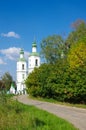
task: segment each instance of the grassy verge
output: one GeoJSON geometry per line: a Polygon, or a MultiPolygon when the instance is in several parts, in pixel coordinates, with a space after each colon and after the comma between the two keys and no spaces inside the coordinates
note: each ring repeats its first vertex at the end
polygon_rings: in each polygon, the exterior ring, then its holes
{"type": "MultiPolygon", "coordinates": [[[[40,110],[32,106],[28,106],[20,103],[17,101],[15,101],[10,98],[5,97],[5,101],[4,99],[2,103],[2,100],[0,100],[0,130],[76,130],[76,128],[72,125],[66,121],[62,119],[57,117],[54,115],[42,110],[40,110]]],[[[0,98],[0,99],[2,98],[3,100],[3,97],[0,98]]]]}
{"type": "Polygon", "coordinates": [[[51,98],[50,99],[37,97],[38,98],[30,96],[28,97],[35,100],[43,101],[47,102],[54,103],[62,105],[70,106],[73,107],[82,108],[86,109],[86,105],[84,104],[73,104],[64,102],[60,102],[51,98]]]}

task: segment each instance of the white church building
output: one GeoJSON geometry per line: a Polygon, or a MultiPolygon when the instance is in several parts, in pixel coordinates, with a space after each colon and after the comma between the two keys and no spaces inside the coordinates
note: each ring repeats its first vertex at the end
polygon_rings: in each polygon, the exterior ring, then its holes
{"type": "Polygon", "coordinates": [[[32,45],[32,51],[29,55],[28,57],[28,61],[25,59],[24,54],[24,50],[22,49],[20,50],[20,54],[19,58],[17,62],[17,82],[16,80],[17,88],[17,93],[22,94],[26,94],[26,87],[24,81],[25,83],[25,80],[29,74],[33,71],[35,67],[39,67],[40,65],[40,56],[38,52],[37,51],[37,45],[35,41],[32,45]]]}

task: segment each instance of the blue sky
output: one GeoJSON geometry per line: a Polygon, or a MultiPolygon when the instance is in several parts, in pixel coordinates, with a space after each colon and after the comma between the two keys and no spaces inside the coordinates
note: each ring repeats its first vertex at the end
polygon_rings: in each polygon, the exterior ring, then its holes
{"type": "Polygon", "coordinates": [[[4,74],[5,72],[9,72],[13,77],[15,80],[16,78],[16,62],[19,56],[19,49],[22,48],[25,50],[25,55],[27,56],[30,51],[31,53],[31,46],[35,36],[37,43],[38,47],[38,51],[40,51],[40,43],[42,39],[47,37],[47,36],[55,34],[59,34],[63,36],[67,36],[71,30],[71,24],[78,19],[81,19],[86,20],[86,1],[84,0],[0,0],[0,76],[4,74]]]}

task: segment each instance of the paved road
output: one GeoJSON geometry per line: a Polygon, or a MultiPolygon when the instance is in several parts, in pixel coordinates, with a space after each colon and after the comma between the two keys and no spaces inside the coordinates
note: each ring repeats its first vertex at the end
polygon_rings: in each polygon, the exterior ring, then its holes
{"type": "Polygon", "coordinates": [[[22,95],[17,97],[18,101],[19,101],[25,104],[32,105],[33,105],[39,108],[47,111],[56,115],[57,116],[58,116],[67,120],[73,124],[76,125],[74,126],[80,129],[78,130],[86,130],[86,109],[84,109],[72,107],[61,105],[56,104],[52,103],[44,102],[35,100],[29,99],[27,95],[22,95]]]}

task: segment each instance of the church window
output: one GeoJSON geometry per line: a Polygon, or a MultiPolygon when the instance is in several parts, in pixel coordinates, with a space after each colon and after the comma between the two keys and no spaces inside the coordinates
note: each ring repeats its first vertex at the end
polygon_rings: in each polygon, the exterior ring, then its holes
{"type": "Polygon", "coordinates": [[[38,66],[38,60],[36,58],[35,62],[35,66],[38,66]]]}
{"type": "Polygon", "coordinates": [[[23,73],[22,75],[22,79],[26,78],[25,77],[23,73]]]}
{"type": "Polygon", "coordinates": [[[22,70],[24,70],[24,64],[22,64],[22,70]]]}

